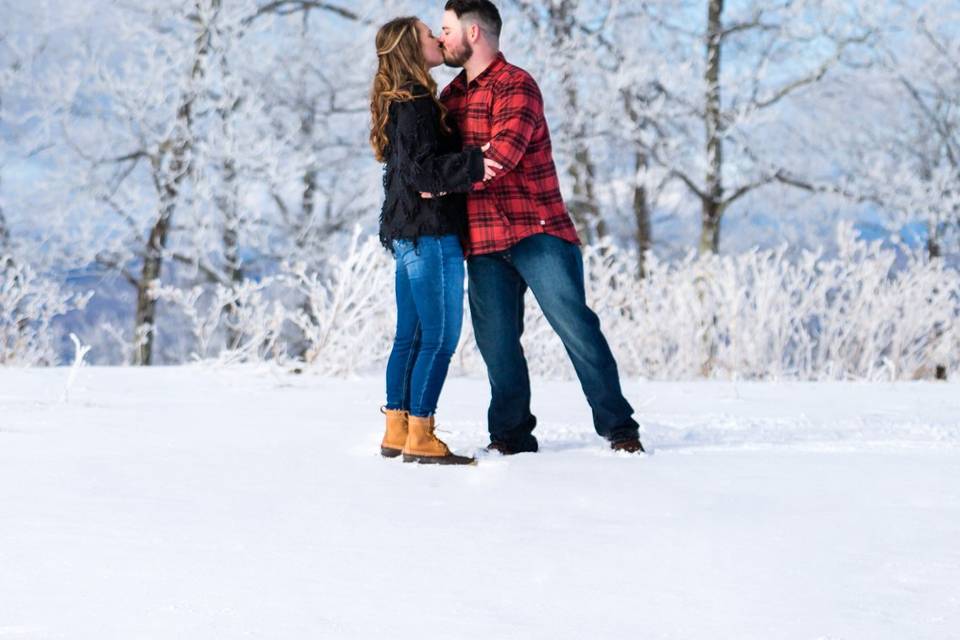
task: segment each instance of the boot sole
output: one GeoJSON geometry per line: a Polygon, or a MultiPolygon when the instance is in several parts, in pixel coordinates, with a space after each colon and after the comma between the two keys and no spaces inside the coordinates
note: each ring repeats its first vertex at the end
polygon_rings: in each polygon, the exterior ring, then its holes
{"type": "Polygon", "coordinates": [[[453,455],[447,456],[421,456],[409,454],[403,454],[403,463],[410,463],[446,465],[477,465],[476,459],[453,455]]]}
{"type": "Polygon", "coordinates": [[[401,455],[402,451],[401,449],[396,449],[384,447],[381,447],[381,455],[386,458],[395,458],[401,455]]]}
{"type": "Polygon", "coordinates": [[[611,445],[610,449],[616,452],[621,452],[631,454],[637,454],[642,455],[646,453],[646,451],[642,445],[638,441],[638,443],[625,446],[621,446],[611,445]]]}

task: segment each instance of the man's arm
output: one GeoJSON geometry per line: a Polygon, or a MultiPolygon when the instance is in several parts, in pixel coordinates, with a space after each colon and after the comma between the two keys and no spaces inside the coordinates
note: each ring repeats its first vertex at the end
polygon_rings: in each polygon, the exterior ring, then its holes
{"type": "Polygon", "coordinates": [[[499,162],[504,168],[498,173],[497,178],[515,169],[526,152],[536,128],[543,119],[543,105],[542,96],[536,83],[529,75],[523,74],[507,83],[497,87],[493,103],[490,148],[485,155],[499,162]]]}

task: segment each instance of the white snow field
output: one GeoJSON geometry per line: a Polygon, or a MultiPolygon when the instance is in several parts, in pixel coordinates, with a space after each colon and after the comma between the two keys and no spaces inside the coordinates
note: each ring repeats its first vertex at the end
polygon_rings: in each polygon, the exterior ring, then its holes
{"type": "MultiPolygon", "coordinates": [[[[317,638],[582,639],[960,639],[960,386],[955,383],[625,383],[655,454],[642,457],[611,453],[593,433],[588,409],[576,382],[537,382],[534,390],[542,452],[512,457],[484,456],[475,468],[423,467],[379,458],[381,379],[334,380],[253,369],[214,370],[198,366],[154,369],[84,368],[64,401],[67,369],[0,369],[0,639],[313,639],[317,638]]],[[[449,380],[437,421],[455,450],[474,451],[485,445],[486,380],[449,380]]]]}

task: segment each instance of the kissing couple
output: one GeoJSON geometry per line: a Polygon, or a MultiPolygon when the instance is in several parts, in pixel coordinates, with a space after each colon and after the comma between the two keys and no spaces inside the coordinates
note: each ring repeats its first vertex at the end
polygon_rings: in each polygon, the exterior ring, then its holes
{"type": "Polygon", "coordinates": [[[384,201],[380,218],[379,239],[395,258],[396,334],[386,369],[386,429],[381,445],[381,455],[418,463],[473,464],[474,458],[455,454],[434,434],[437,404],[462,328],[465,271],[475,339],[488,372],[491,392],[488,414],[489,450],[505,455],[538,451],[528,369],[521,343],[525,293],[530,289],[553,330],[558,334],[571,360],[593,414],[594,427],[614,451],[644,452],[632,408],[622,393],[616,364],[595,313],[586,304],[583,264],[577,233],[562,200],[540,89],[528,72],[509,63],[500,51],[501,15],[490,0],[450,0],[446,4],[439,36],[416,17],[397,18],[380,27],[376,37],[378,65],[371,92],[371,147],[384,168],[384,201]],[[464,69],[439,95],[429,70],[442,64],[464,69]]]}

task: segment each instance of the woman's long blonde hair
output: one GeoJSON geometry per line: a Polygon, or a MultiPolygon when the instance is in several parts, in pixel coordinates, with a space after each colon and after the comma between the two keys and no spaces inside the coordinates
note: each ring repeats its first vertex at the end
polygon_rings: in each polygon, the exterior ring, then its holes
{"type": "Polygon", "coordinates": [[[440,126],[447,134],[451,131],[444,121],[447,112],[437,98],[437,84],[428,71],[421,47],[416,25],[419,20],[415,17],[401,17],[384,24],[377,33],[376,40],[378,67],[371,90],[371,123],[370,142],[377,160],[383,163],[388,143],[386,132],[390,104],[395,101],[406,101],[414,99],[409,85],[416,83],[425,86],[440,110],[440,126]]]}

